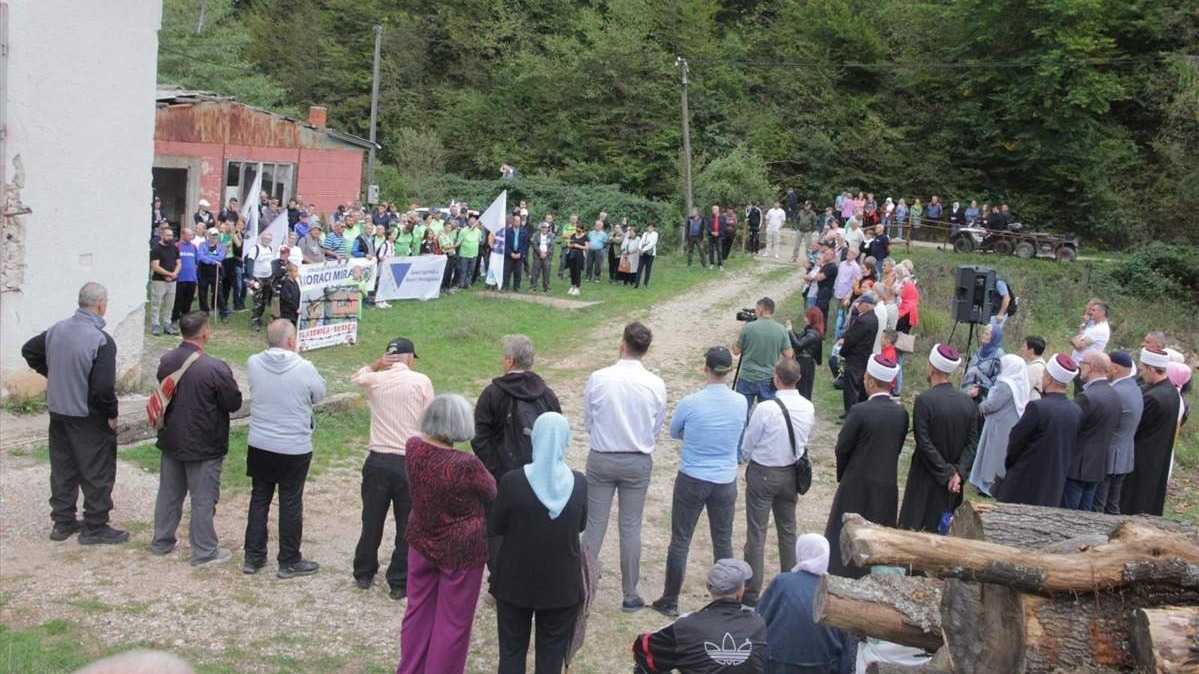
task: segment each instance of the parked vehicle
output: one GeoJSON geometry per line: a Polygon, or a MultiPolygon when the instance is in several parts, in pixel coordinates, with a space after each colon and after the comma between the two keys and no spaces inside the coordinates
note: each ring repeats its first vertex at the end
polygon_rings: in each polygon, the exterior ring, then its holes
{"type": "Polygon", "coordinates": [[[1061,235],[1044,232],[1026,231],[1021,223],[1011,223],[1006,231],[996,231],[974,226],[962,227],[950,236],[950,241],[955,251],[960,253],[977,252],[993,252],[1000,255],[1015,255],[1022,258],[1047,257],[1062,261],[1072,261],[1076,259],[1080,238],[1075,235],[1061,235]]]}

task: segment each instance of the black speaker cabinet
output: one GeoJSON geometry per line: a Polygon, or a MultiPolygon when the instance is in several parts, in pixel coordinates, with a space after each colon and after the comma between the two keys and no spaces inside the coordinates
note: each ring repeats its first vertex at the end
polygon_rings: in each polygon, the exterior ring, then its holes
{"type": "Polygon", "coordinates": [[[984,324],[988,322],[995,304],[995,287],[996,275],[994,271],[986,267],[965,265],[958,268],[956,289],[953,310],[954,320],[958,322],[984,324]]]}

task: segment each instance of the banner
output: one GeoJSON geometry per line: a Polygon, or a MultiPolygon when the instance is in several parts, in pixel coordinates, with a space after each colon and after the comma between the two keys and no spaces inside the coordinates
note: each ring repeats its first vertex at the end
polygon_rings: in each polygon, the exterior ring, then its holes
{"type": "MultiPolygon", "coordinates": [[[[256,244],[259,230],[260,195],[262,180],[261,164],[252,185],[242,201],[242,216],[246,223],[245,240],[256,244]]],[[[275,245],[285,244],[286,240],[280,242],[276,240],[275,245]]]]}
{"type": "Polygon", "coordinates": [[[297,338],[300,352],[340,344],[354,344],[357,340],[357,324],[360,317],[362,296],[360,282],[370,284],[374,280],[375,266],[373,260],[355,259],[348,262],[335,261],[301,266],[299,282],[301,298],[299,313],[297,338]]]}
{"type": "Polygon", "coordinates": [[[416,299],[425,300],[438,298],[447,259],[444,255],[424,255],[415,257],[388,257],[380,265],[379,283],[376,292],[376,300],[388,301],[395,299],[416,299]]]}
{"type": "Polygon", "coordinates": [[[505,243],[503,233],[506,223],[507,208],[506,203],[507,192],[505,189],[489,206],[480,217],[480,222],[488,232],[494,235],[494,241],[491,252],[485,281],[485,285],[494,285],[498,289],[502,288],[505,259],[504,248],[505,243]]]}

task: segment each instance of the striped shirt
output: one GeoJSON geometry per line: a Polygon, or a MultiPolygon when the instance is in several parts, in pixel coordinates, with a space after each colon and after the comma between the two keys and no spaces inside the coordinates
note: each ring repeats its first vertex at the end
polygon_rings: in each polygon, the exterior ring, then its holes
{"type": "Polygon", "coordinates": [[[405,445],[410,437],[419,436],[421,416],[434,397],[432,383],[426,375],[413,371],[404,363],[395,363],[388,369],[376,372],[369,366],[364,367],[351,376],[351,381],[361,387],[367,400],[371,413],[369,450],[381,453],[405,454],[405,445]]]}
{"type": "Polygon", "coordinates": [[[331,232],[325,235],[322,246],[325,250],[336,252],[339,256],[345,256],[345,238],[335,232],[331,232]]]}

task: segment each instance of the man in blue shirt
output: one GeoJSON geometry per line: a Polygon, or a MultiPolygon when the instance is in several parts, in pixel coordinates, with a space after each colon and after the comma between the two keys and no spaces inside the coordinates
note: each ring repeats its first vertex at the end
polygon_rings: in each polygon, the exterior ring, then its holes
{"type": "Polygon", "coordinates": [[[593,230],[587,233],[588,245],[586,264],[586,279],[598,283],[602,274],[603,262],[609,235],[603,228],[604,224],[602,220],[597,220],[594,224],[593,230]]]}
{"type": "Polygon", "coordinates": [[[672,505],[672,530],[666,565],[665,587],[662,595],[651,607],[666,616],[678,616],[678,598],[682,588],[691,539],[701,512],[707,507],[715,559],[733,558],[732,531],[737,495],[737,477],[739,444],[746,422],[748,404],[745,397],[731,390],[725,383],[733,365],[732,354],[726,347],[716,346],[706,350],[704,371],[708,385],[702,390],[686,397],[678,404],[670,425],[670,437],[683,440],[680,468],[675,483],[672,505]]]}
{"type": "Polygon", "coordinates": [[[178,328],[178,322],[181,316],[191,311],[197,288],[198,277],[197,264],[197,247],[193,242],[194,233],[192,229],[184,227],[180,232],[180,241],[177,246],[179,252],[180,270],[176,280],[176,290],[175,301],[171,316],[172,323],[166,332],[171,335],[177,334],[178,328]]]}
{"type": "Polygon", "coordinates": [[[219,278],[222,265],[225,255],[225,246],[219,242],[220,231],[214,227],[207,230],[207,238],[198,245],[195,257],[198,271],[198,287],[200,311],[207,313],[211,311],[213,298],[222,320],[227,320],[229,312],[226,306],[225,298],[219,290],[220,286],[219,278]]]}

